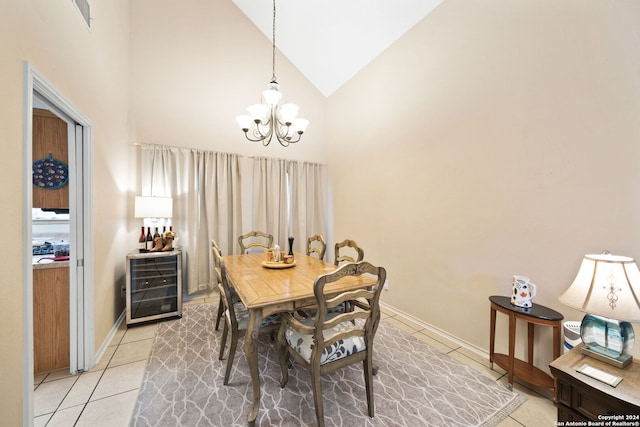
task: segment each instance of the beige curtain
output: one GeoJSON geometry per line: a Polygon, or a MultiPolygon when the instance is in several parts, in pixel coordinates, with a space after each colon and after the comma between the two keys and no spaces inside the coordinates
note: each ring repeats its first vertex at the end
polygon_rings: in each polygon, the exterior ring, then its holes
{"type": "Polygon", "coordinates": [[[289,234],[288,226],[287,187],[287,161],[281,159],[261,158],[254,158],[253,163],[253,207],[251,229],[243,232],[255,230],[269,233],[274,236],[274,245],[279,245],[282,250],[287,250],[287,238],[289,234]]]}
{"type": "Polygon", "coordinates": [[[326,214],[327,198],[325,165],[296,161],[255,157],[253,167],[253,229],[267,232],[274,235],[274,244],[278,244],[284,250],[288,250],[288,236],[294,237],[294,250],[301,252],[306,251],[306,239],[313,234],[319,233],[326,237],[327,227],[326,214]]]}
{"type": "MultiPolygon", "coordinates": [[[[326,211],[327,207],[326,170],[325,165],[297,161],[289,163],[288,173],[290,188],[290,233],[294,238],[294,251],[306,252],[306,238],[319,233],[327,240],[327,219],[326,211]]],[[[329,250],[325,256],[326,261],[329,256],[329,250]]]]}
{"type": "Polygon", "coordinates": [[[216,240],[225,254],[231,253],[241,229],[242,218],[239,159],[237,154],[220,153],[184,148],[150,145],[141,145],[141,173],[142,195],[161,196],[169,196],[173,198],[173,217],[171,222],[177,234],[176,245],[182,250],[184,275],[183,289],[188,294],[212,290],[214,286],[214,279],[212,275],[213,263],[210,245],[212,239],[216,240]]]}

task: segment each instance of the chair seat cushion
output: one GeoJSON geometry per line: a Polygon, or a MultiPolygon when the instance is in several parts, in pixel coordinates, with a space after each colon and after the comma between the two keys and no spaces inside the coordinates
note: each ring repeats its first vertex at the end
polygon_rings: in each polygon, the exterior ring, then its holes
{"type": "MultiPolygon", "coordinates": [[[[234,309],[236,316],[239,330],[247,330],[248,323],[250,314],[248,309],[246,307],[242,302],[234,302],[234,309]]],[[[269,326],[278,324],[281,322],[281,318],[280,314],[273,314],[264,319],[259,327],[262,328],[269,326]]],[[[225,314],[228,318],[229,314],[228,309],[225,314]]]]}
{"type": "MultiPolygon", "coordinates": [[[[340,340],[323,349],[320,361],[320,365],[333,361],[338,360],[346,356],[365,350],[366,346],[364,338],[360,337],[351,337],[345,340],[340,340]]],[[[287,326],[285,337],[289,345],[308,363],[310,362],[311,354],[313,347],[313,335],[301,333],[287,326]]],[[[354,329],[354,325],[350,322],[343,322],[330,329],[324,331],[325,338],[333,335],[337,333],[354,329]]],[[[310,318],[302,320],[304,324],[313,325],[314,319],[310,318]]]]}

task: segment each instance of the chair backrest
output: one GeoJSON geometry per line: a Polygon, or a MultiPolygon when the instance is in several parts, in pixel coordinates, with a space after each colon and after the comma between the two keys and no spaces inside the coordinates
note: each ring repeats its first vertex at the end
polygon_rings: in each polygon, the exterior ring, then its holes
{"type": "Polygon", "coordinates": [[[341,242],[335,244],[335,259],[334,263],[337,267],[342,262],[361,262],[364,258],[364,253],[363,249],[359,247],[355,241],[347,239],[341,242]]]}
{"type": "Polygon", "coordinates": [[[238,241],[242,254],[248,253],[257,249],[261,249],[263,251],[272,247],[273,245],[273,235],[264,232],[258,231],[252,231],[250,232],[239,236],[238,241]]]}
{"type": "Polygon", "coordinates": [[[382,267],[376,267],[366,261],[358,263],[348,263],[331,272],[317,277],[314,283],[314,290],[317,306],[314,337],[315,342],[310,361],[319,365],[324,349],[341,340],[345,340],[352,337],[362,337],[365,341],[365,345],[370,351],[380,318],[379,300],[386,278],[386,270],[382,267]],[[366,288],[344,292],[337,295],[333,294],[326,295],[324,290],[326,286],[348,276],[360,276],[366,275],[375,279],[375,284],[366,288]],[[332,309],[337,307],[348,301],[357,306],[357,309],[336,314],[332,309]],[[349,329],[343,330],[332,335],[327,331],[344,322],[354,322],[349,329]],[[355,322],[356,319],[364,319],[364,322],[355,322]]]}
{"type": "Polygon", "coordinates": [[[219,276],[218,288],[225,308],[229,313],[229,317],[233,327],[237,330],[237,320],[234,307],[231,288],[228,282],[224,260],[218,249],[212,245],[212,251],[215,265],[219,276]]]}
{"type": "Polygon", "coordinates": [[[326,249],[326,244],[322,235],[317,234],[312,236],[307,239],[307,247],[306,254],[310,256],[315,253],[319,259],[323,260],[325,255],[326,249]]]}
{"type": "Polygon", "coordinates": [[[214,273],[215,271],[217,281],[216,282],[218,285],[221,281],[220,270],[220,266],[218,263],[218,261],[222,260],[222,252],[219,247],[216,241],[212,239],[211,242],[211,246],[213,255],[214,263],[214,273]],[[216,250],[217,252],[218,257],[216,257],[216,250]]]}

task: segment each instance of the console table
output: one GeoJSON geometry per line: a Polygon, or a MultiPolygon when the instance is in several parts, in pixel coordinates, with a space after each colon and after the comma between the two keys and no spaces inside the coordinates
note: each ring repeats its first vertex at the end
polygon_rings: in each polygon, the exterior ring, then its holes
{"type": "Polygon", "coordinates": [[[557,359],[560,355],[561,349],[561,322],[564,318],[562,314],[546,307],[534,303],[531,308],[523,308],[511,304],[509,296],[492,296],[488,298],[491,302],[490,321],[490,362],[492,368],[494,363],[507,371],[509,388],[512,388],[514,376],[531,384],[547,388],[555,388],[555,381],[550,375],[533,365],[534,337],[534,325],[549,326],[553,328],[553,358],[557,359]],[[495,353],[495,337],[496,315],[498,311],[509,316],[509,343],[508,355],[495,353]],[[516,319],[526,321],[528,329],[528,345],[527,362],[515,358],[515,343],[516,319]]]}
{"type": "Polygon", "coordinates": [[[573,349],[564,354],[549,365],[552,373],[557,379],[557,418],[559,422],[576,421],[590,421],[599,422],[615,420],[622,425],[640,425],[640,363],[633,362],[625,368],[620,369],[580,353],[580,348],[584,344],[580,344],[573,349]],[[618,377],[623,379],[615,388],[576,371],[584,364],[618,377]]]}

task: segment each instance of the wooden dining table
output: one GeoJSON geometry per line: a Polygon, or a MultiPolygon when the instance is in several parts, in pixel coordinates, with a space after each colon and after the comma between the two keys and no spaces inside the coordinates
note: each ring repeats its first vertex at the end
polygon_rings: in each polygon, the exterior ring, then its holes
{"type": "MultiPolygon", "coordinates": [[[[258,365],[258,354],[257,350],[259,326],[264,318],[274,313],[283,312],[291,312],[315,304],[313,284],[318,276],[335,270],[337,266],[296,251],[294,255],[295,265],[287,268],[270,268],[264,265],[266,258],[265,254],[249,254],[225,256],[224,260],[228,278],[242,301],[250,312],[249,322],[245,336],[245,352],[250,372],[253,391],[253,397],[247,423],[253,427],[258,413],[261,396],[261,390],[258,365]]],[[[365,288],[376,284],[374,279],[365,275],[356,277],[349,276],[327,285],[325,289],[326,294],[335,294],[349,290],[365,288]]],[[[272,267],[285,267],[281,265],[266,264],[272,267]]]]}

